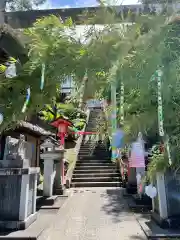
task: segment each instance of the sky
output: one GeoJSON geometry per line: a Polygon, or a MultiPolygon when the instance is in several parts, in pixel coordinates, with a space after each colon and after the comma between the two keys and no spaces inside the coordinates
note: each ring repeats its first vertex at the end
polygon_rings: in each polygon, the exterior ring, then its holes
{"type": "MultiPolygon", "coordinates": [[[[46,3],[39,7],[41,9],[45,9],[62,8],[67,8],[80,7],[84,7],[97,6],[98,4],[99,3],[95,0],[46,0],[46,3]]],[[[130,4],[137,4],[138,2],[138,0],[107,0],[106,2],[109,4],[113,5],[130,4]]]]}

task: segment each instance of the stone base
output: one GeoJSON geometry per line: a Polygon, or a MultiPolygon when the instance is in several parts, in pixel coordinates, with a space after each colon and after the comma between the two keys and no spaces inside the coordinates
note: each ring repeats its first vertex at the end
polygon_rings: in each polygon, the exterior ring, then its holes
{"type": "Polygon", "coordinates": [[[23,230],[27,228],[35,221],[36,221],[37,217],[37,212],[31,215],[23,221],[13,221],[9,220],[8,222],[8,220],[4,221],[0,220],[0,230],[23,230]]]}
{"type": "Polygon", "coordinates": [[[45,198],[44,197],[43,204],[44,205],[50,206],[53,205],[58,199],[58,195],[53,195],[53,196],[45,198]]]}
{"type": "Polygon", "coordinates": [[[136,194],[137,192],[137,185],[127,183],[126,188],[126,192],[129,194],[136,194]]]}
{"type": "Polygon", "coordinates": [[[151,217],[153,221],[154,220],[161,228],[166,229],[180,229],[180,216],[178,216],[170,217],[166,219],[162,219],[158,213],[154,212],[153,212],[151,217]]]}
{"type": "Polygon", "coordinates": [[[41,205],[52,206],[58,199],[58,195],[54,195],[50,197],[39,196],[37,200],[36,201],[36,205],[38,209],[41,205]]]}
{"type": "Polygon", "coordinates": [[[65,186],[60,186],[59,188],[55,188],[54,191],[54,193],[52,194],[57,195],[65,195],[66,194],[66,190],[65,186]]]}
{"type": "Polygon", "coordinates": [[[134,202],[138,205],[143,205],[149,207],[151,210],[152,208],[152,199],[146,195],[144,193],[140,199],[140,197],[136,195],[132,195],[134,202]]]}

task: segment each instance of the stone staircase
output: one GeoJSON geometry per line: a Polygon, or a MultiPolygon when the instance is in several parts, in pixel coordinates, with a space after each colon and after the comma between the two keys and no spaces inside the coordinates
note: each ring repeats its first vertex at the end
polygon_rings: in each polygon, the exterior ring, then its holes
{"type": "MultiPolygon", "coordinates": [[[[116,165],[111,162],[109,152],[104,145],[97,147],[97,135],[91,137],[86,143],[85,139],[86,137],[84,136],[83,142],[80,148],[79,154],[73,174],[71,183],[71,187],[118,187],[122,186],[120,179],[120,175],[116,167],[116,165]]],[[[98,125],[97,120],[99,115],[103,113],[101,109],[93,109],[90,113],[89,121],[86,128],[85,132],[92,131],[96,132],[98,125]]]]}

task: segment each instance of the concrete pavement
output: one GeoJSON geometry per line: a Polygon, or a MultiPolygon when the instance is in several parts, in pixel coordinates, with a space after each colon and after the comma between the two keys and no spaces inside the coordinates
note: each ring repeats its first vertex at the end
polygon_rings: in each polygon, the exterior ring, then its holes
{"type": "Polygon", "coordinates": [[[59,211],[50,228],[46,229],[39,238],[39,240],[112,240],[128,240],[132,239],[137,240],[145,240],[146,237],[140,226],[136,220],[134,215],[129,210],[126,201],[122,195],[124,189],[116,188],[97,188],[81,189],[71,189],[72,193],[68,200],[64,205],[59,211]]]}

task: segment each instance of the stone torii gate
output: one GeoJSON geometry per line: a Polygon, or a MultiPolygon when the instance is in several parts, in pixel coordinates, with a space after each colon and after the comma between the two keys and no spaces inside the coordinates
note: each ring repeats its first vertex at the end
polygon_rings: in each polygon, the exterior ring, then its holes
{"type": "MultiPolygon", "coordinates": [[[[97,14],[99,10],[108,9],[106,10],[112,11],[112,7],[116,10],[117,22],[121,18],[122,14],[127,15],[130,10],[131,14],[131,22],[134,22],[135,16],[138,14],[146,13],[157,14],[155,13],[160,12],[163,10],[164,6],[163,4],[151,4],[145,5],[141,4],[138,4],[134,5],[126,5],[106,7],[101,7],[99,6],[95,7],[79,8],[57,9],[35,10],[27,11],[7,12],[3,13],[4,15],[4,22],[8,24],[14,28],[21,28],[19,29],[31,27],[36,20],[45,16],[51,15],[55,15],[59,17],[63,20],[69,17],[71,17],[74,22],[78,25],[83,25],[84,20],[89,18],[97,14]],[[84,18],[83,16],[82,18],[83,13],[86,13],[84,18]]],[[[180,4],[172,4],[167,7],[171,7],[175,10],[173,11],[178,11],[180,8],[180,4]]],[[[95,24],[104,24],[104,22],[100,22],[100,20],[95,24]]]]}

